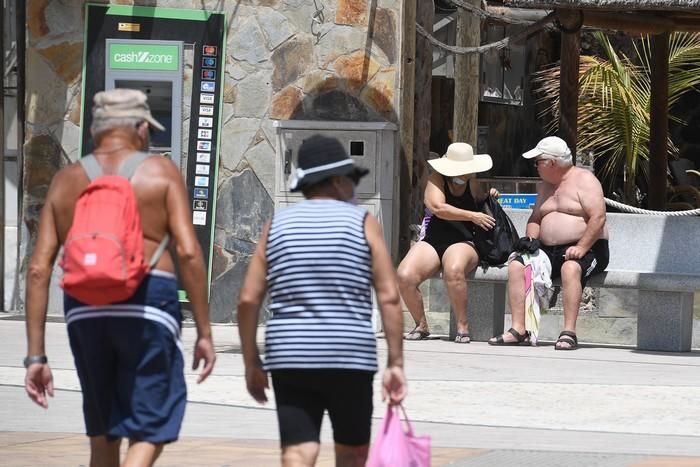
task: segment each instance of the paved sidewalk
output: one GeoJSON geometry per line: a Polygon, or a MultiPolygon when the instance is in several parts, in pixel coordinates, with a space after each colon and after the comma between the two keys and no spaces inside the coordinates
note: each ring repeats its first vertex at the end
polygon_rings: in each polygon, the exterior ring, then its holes
{"type": "MultiPolygon", "coordinates": [[[[700,353],[648,353],[627,349],[587,346],[573,352],[555,352],[551,346],[529,347],[491,347],[483,343],[457,344],[438,339],[405,343],[409,394],[405,406],[417,434],[430,434],[433,441],[433,465],[482,466],[510,465],[529,466],[700,466],[700,353]]],[[[25,352],[24,322],[0,312],[0,354],[0,466],[57,465],[87,465],[87,440],[82,434],[81,398],[63,323],[57,322],[47,324],[47,347],[57,391],[47,412],[31,404],[24,394],[21,359],[25,352]]],[[[246,394],[236,326],[216,325],[214,332],[218,358],[215,374],[202,385],[194,385],[195,373],[187,371],[189,401],[180,442],[167,447],[158,465],[234,466],[274,465],[278,464],[277,427],[272,403],[260,407],[246,394]]],[[[333,465],[332,440],[327,420],[322,435],[323,448],[318,465],[333,465]]],[[[191,359],[194,330],[186,325],[183,335],[187,361],[191,359]]],[[[375,401],[375,431],[385,410],[378,396],[375,401]]],[[[379,340],[381,362],[385,357],[385,341],[379,340]]]]}

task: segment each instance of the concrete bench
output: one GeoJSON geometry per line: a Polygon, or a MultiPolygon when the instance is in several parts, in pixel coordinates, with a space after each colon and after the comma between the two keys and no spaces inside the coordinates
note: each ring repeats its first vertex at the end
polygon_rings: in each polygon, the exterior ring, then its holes
{"type": "MultiPolygon", "coordinates": [[[[639,302],[637,332],[637,348],[641,350],[666,351],[690,351],[692,337],[694,292],[700,289],[700,217],[679,217],[613,213],[608,213],[607,222],[610,235],[610,263],[605,272],[591,278],[587,285],[591,287],[637,289],[639,293],[639,302]]],[[[478,267],[468,278],[468,313],[472,340],[482,341],[503,332],[506,300],[507,266],[484,268],[478,267]]],[[[519,233],[523,236],[530,210],[507,210],[519,233]]],[[[453,340],[456,331],[453,313],[450,313],[450,336],[453,340]]]]}

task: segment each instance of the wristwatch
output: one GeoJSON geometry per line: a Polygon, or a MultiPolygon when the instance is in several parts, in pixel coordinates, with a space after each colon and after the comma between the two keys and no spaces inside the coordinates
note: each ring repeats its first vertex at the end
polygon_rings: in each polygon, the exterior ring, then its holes
{"type": "Polygon", "coordinates": [[[23,363],[25,368],[28,368],[30,365],[35,364],[44,364],[48,363],[48,360],[46,355],[35,355],[31,356],[28,356],[24,358],[23,363]]]}

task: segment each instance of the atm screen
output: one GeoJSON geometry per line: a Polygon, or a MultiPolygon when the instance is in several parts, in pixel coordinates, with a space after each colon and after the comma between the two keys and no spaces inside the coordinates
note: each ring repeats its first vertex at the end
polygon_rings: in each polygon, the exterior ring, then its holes
{"type": "Polygon", "coordinates": [[[154,118],[165,127],[165,131],[152,130],[150,135],[151,143],[151,147],[154,148],[165,149],[169,151],[171,149],[172,127],[171,122],[172,120],[170,111],[152,111],[151,112],[154,118]]]}
{"type": "Polygon", "coordinates": [[[126,80],[115,80],[115,87],[120,88],[125,88],[138,89],[144,92],[148,97],[148,102],[153,117],[165,127],[165,131],[151,131],[151,150],[154,152],[170,152],[172,147],[172,105],[173,83],[170,81],[148,81],[126,80]]]}

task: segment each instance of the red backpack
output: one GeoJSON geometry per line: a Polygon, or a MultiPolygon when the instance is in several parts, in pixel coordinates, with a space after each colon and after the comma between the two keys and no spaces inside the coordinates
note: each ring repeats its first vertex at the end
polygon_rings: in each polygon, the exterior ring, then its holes
{"type": "Polygon", "coordinates": [[[132,296],[149,270],[155,265],[167,246],[170,236],[166,234],[149,263],[145,262],[143,233],[135,195],[130,180],[140,162],[151,156],[138,152],[124,161],[118,175],[103,175],[102,168],[92,154],[79,160],[91,182],[79,196],[75,208],[73,221],[66,239],[60,264],[64,272],[61,286],[67,294],[86,304],[93,305],[105,305],[124,301],[132,296]]]}

